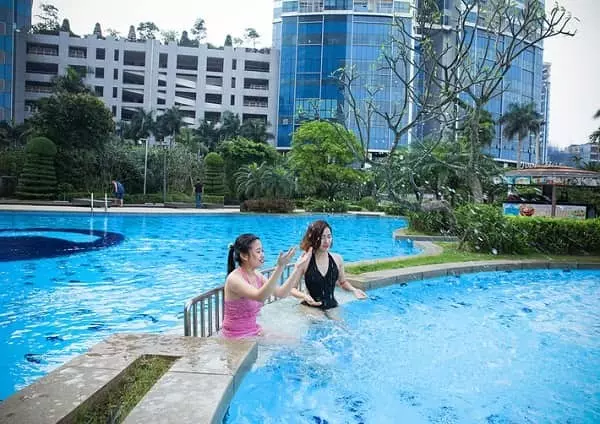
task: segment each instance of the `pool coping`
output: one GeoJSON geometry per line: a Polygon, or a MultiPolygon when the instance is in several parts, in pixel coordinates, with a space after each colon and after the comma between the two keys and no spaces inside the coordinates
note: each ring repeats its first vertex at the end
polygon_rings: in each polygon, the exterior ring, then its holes
{"type": "Polygon", "coordinates": [[[177,357],[173,365],[155,384],[127,416],[124,422],[128,424],[139,424],[151,422],[184,422],[221,423],[233,396],[244,376],[255,362],[257,355],[257,342],[250,340],[226,340],[222,338],[211,338],[207,339],[150,333],[144,334],[122,333],[113,335],[89,349],[85,354],[80,355],[9,397],[0,404],[0,423],[34,423],[39,424],[68,423],[76,421],[76,408],[114,386],[115,382],[136,359],[143,355],[155,355],[177,357]]]}
{"type": "Polygon", "coordinates": [[[600,269],[600,262],[586,261],[583,256],[581,260],[576,261],[560,260],[541,260],[537,259],[527,260],[501,260],[458,262],[416,266],[362,273],[357,275],[348,273],[348,280],[356,287],[367,290],[395,284],[447,276],[455,276],[468,273],[502,271],[538,269],[600,269]]]}

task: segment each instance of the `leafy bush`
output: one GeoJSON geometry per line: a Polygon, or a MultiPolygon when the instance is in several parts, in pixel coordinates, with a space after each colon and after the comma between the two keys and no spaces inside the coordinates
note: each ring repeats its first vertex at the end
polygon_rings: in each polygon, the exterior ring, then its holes
{"type": "Polygon", "coordinates": [[[242,203],[240,207],[240,211],[245,212],[256,212],[279,213],[292,213],[295,207],[294,201],[287,199],[253,199],[251,200],[247,200],[242,203]]]}
{"type": "Polygon", "coordinates": [[[495,206],[468,204],[458,208],[455,213],[457,233],[460,239],[460,243],[461,247],[472,251],[481,252],[490,252],[508,254],[514,254],[523,253],[528,250],[527,241],[527,234],[520,231],[518,227],[510,220],[503,216],[501,210],[495,206]]]}
{"type": "Polygon", "coordinates": [[[313,200],[305,205],[307,210],[313,212],[321,212],[342,213],[347,212],[349,208],[348,202],[339,201],[313,200]]]}
{"type": "Polygon", "coordinates": [[[224,205],[225,199],[225,197],[223,196],[207,195],[203,195],[202,198],[202,202],[203,204],[207,204],[224,205]]]}
{"type": "Polygon", "coordinates": [[[348,207],[348,211],[359,212],[363,210],[363,209],[364,208],[359,205],[353,204],[349,204],[348,207]]]}
{"type": "Polygon", "coordinates": [[[508,217],[506,218],[521,234],[525,235],[529,246],[539,252],[551,254],[600,254],[600,219],[581,220],[552,218],[508,217]]]}
{"type": "Polygon", "coordinates": [[[377,203],[376,199],[370,196],[366,196],[368,197],[363,197],[358,203],[358,205],[362,207],[364,209],[369,211],[373,211],[377,210],[377,203]]]}
{"type": "Polygon", "coordinates": [[[217,153],[211,152],[205,158],[204,163],[205,167],[204,182],[204,194],[209,195],[224,196],[225,192],[224,179],[224,161],[217,153]]]}
{"type": "MultiPolygon", "coordinates": [[[[163,203],[163,194],[161,193],[137,194],[130,194],[126,193],[124,199],[125,203],[134,204],[157,203],[163,203]]],[[[194,203],[196,199],[192,196],[187,194],[181,193],[168,193],[166,197],[166,202],[177,202],[194,203]]]]}
{"type": "Polygon", "coordinates": [[[51,199],[55,197],[57,182],[54,161],[57,151],[56,146],[50,139],[43,137],[33,137],[27,144],[25,149],[26,153],[26,162],[18,182],[16,194],[18,198],[27,199],[51,199]]]}
{"type": "Polygon", "coordinates": [[[18,176],[18,175],[24,167],[26,154],[24,149],[20,148],[16,149],[4,149],[0,150],[0,175],[3,176],[18,176]]]}
{"type": "Polygon", "coordinates": [[[454,235],[456,232],[456,222],[452,213],[448,211],[437,210],[435,211],[427,211],[413,212],[409,213],[409,227],[413,230],[426,234],[433,235],[454,235]]]}

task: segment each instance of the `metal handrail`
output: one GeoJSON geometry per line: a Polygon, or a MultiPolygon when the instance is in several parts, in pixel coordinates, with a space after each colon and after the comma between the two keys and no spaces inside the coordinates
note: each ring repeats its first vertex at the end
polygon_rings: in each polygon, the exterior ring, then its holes
{"type": "MultiPolygon", "coordinates": [[[[218,332],[222,326],[224,315],[224,285],[203,293],[189,300],[184,307],[184,335],[196,337],[209,337],[218,332]]],[[[284,269],[279,280],[279,285],[283,284],[290,275],[294,267],[294,264],[288,264],[284,269]]],[[[275,269],[275,267],[261,271],[265,277],[270,278],[275,269]]],[[[265,303],[272,303],[278,299],[276,296],[272,295],[265,300],[265,303]]]]}

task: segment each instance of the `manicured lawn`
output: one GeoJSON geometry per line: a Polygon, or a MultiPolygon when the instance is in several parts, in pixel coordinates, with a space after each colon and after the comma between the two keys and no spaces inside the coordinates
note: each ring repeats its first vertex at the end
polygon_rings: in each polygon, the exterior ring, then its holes
{"type": "Polygon", "coordinates": [[[518,255],[496,255],[490,254],[465,252],[458,250],[456,243],[436,243],[444,248],[443,254],[435,256],[429,256],[417,257],[366,265],[346,266],[346,272],[353,274],[360,274],[368,272],[383,270],[404,268],[425,265],[458,262],[482,261],[489,260],[528,260],[535,259],[559,261],[575,261],[600,262],[600,256],[567,256],[538,254],[518,255]]]}

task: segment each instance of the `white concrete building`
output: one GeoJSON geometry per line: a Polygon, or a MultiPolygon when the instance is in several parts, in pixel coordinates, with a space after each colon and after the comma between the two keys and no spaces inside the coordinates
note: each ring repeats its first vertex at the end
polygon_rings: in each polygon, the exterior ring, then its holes
{"type": "Polygon", "coordinates": [[[52,77],[66,73],[67,67],[73,67],[85,76],[85,81],[106,104],[117,121],[130,119],[139,107],[159,115],[167,108],[178,106],[186,123],[195,127],[200,119],[218,121],[224,111],[237,113],[242,121],[249,119],[261,119],[274,125],[268,131],[276,133],[277,129],[278,54],[275,50],[237,47],[209,48],[206,44],[195,47],[182,47],[173,42],[165,46],[157,40],[132,41],[110,37],[103,39],[90,35],[83,38],[69,37],[68,33],[62,32],[58,35],[29,34],[19,40],[19,48],[26,52],[21,65],[24,71],[18,77],[17,85],[24,88],[18,92],[22,97],[23,110],[17,110],[15,118],[19,122],[30,116],[35,107],[35,101],[50,94],[52,77]]]}

